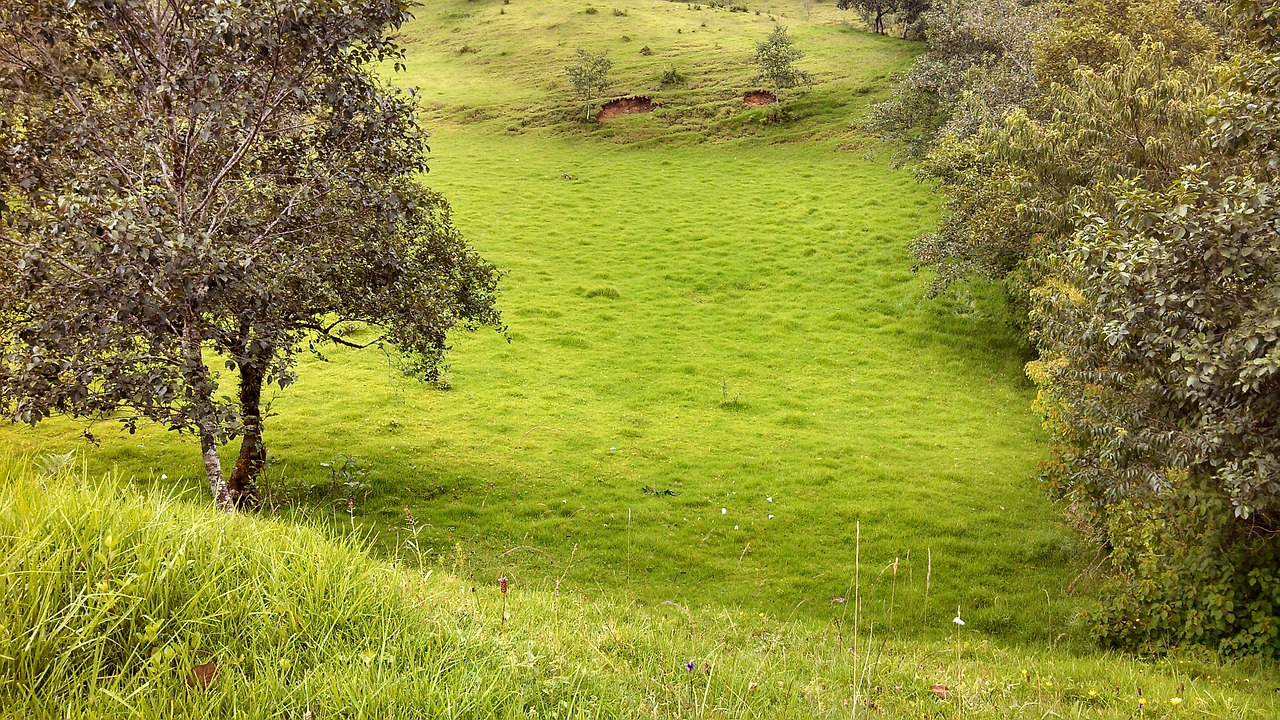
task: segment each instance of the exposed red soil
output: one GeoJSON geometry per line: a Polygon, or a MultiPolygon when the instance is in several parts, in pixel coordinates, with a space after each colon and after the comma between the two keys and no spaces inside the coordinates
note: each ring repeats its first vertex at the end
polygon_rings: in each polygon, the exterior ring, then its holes
{"type": "Polygon", "coordinates": [[[637,114],[651,112],[657,107],[649,96],[630,96],[609,101],[603,104],[596,116],[597,121],[601,121],[627,114],[637,114]]]}
{"type": "Polygon", "coordinates": [[[772,92],[761,90],[754,90],[745,94],[743,98],[743,102],[748,105],[755,106],[762,106],[772,104],[777,102],[777,98],[772,92]]]}

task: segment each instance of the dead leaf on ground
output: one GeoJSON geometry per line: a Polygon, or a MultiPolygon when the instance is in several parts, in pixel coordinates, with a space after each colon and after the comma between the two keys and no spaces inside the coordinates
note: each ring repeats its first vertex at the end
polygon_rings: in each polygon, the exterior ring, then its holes
{"type": "Polygon", "coordinates": [[[216,662],[209,662],[193,666],[191,672],[187,678],[187,685],[194,687],[198,687],[204,689],[210,688],[217,678],[218,667],[216,662]]]}
{"type": "Polygon", "coordinates": [[[937,698],[945,700],[950,696],[951,692],[947,686],[943,684],[933,684],[930,689],[937,698]]]}

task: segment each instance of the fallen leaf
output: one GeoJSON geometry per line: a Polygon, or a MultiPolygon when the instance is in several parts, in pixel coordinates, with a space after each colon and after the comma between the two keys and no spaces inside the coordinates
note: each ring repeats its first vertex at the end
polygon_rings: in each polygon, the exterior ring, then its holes
{"type": "Polygon", "coordinates": [[[951,692],[947,686],[943,684],[933,684],[930,689],[937,698],[945,700],[950,696],[951,692]]]}
{"type": "Polygon", "coordinates": [[[210,662],[194,666],[187,678],[187,685],[194,687],[199,687],[203,689],[209,688],[216,681],[218,668],[216,662],[210,662]]]}

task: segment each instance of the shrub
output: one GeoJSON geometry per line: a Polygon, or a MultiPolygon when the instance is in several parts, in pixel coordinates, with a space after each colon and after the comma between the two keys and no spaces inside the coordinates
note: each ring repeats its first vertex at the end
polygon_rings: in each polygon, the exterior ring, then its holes
{"type": "Polygon", "coordinates": [[[662,73],[660,77],[660,84],[667,86],[682,86],[687,82],[687,78],[679,69],[674,66],[668,66],[662,73]]]}
{"type": "Polygon", "coordinates": [[[1114,572],[1106,584],[1103,603],[1092,619],[1100,637],[1113,646],[1154,654],[1179,645],[1200,645],[1224,655],[1280,656],[1280,537],[1247,527],[1233,518],[1231,500],[1204,484],[1180,490],[1156,503],[1123,502],[1109,509],[1107,531],[1113,549],[1110,562],[1114,572]]]}

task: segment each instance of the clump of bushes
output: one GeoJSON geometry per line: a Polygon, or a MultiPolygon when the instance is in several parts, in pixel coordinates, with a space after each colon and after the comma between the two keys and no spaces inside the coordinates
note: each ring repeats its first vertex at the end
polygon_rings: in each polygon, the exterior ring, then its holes
{"type": "Polygon", "coordinates": [[[1111,565],[1116,569],[1105,585],[1102,605],[1092,618],[1101,635],[1112,646],[1158,654],[1178,645],[1202,646],[1224,655],[1253,655],[1280,658],[1280,537],[1234,520],[1230,500],[1205,483],[1174,490],[1156,504],[1127,500],[1107,509],[1107,534],[1112,543],[1111,565]]]}
{"type": "Polygon", "coordinates": [[[664,86],[682,86],[687,83],[687,79],[686,75],[673,65],[664,69],[659,79],[660,84],[664,86]]]}

